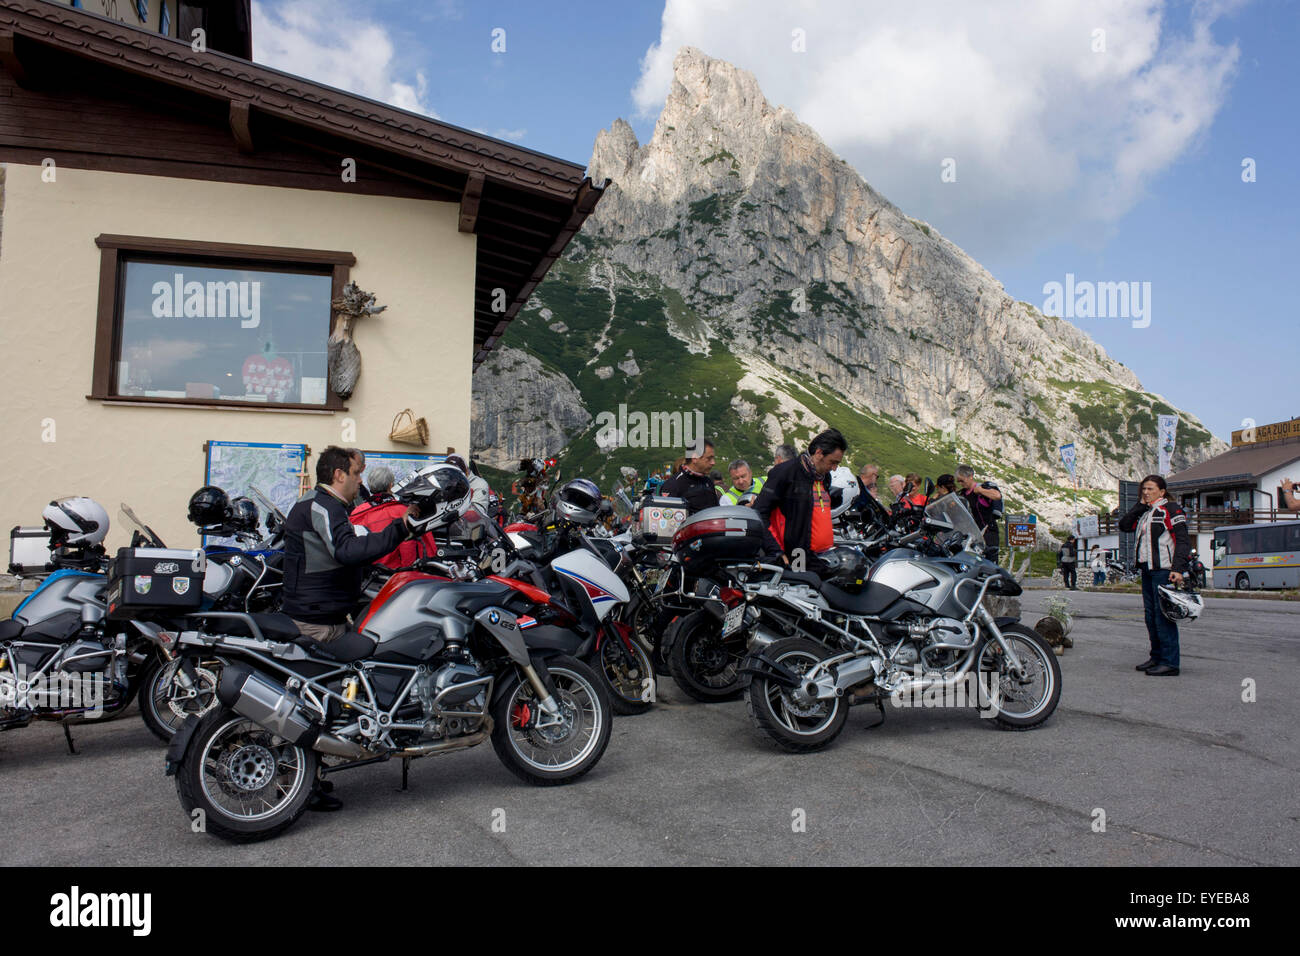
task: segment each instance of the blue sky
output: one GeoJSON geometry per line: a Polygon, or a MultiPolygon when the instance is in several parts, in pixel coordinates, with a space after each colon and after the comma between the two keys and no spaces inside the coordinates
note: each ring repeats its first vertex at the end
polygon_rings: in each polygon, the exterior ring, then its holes
{"type": "Polygon", "coordinates": [[[1066,279],[1151,282],[1151,325],[1136,329],[1126,317],[1074,320],[1151,389],[1195,414],[1223,439],[1247,417],[1261,424],[1300,415],[1300,310],[1287,290],[1300,268],[1300,8],[1296,0],[1056,0],[1051,4],[1005,0],[920,0],[910,5],[856,0],[728,2],[500,3],[309,0],[255,0],[254,57],[261,62],[585,164],[597,131],[623,116],[646,142],[666,90],[672,53],[685,42],[754,72],[770,102],[788,105],[876,188],[910,215],[929,222],[985,266],[1016,298],[1044,307],[1044,283],[1066,279]],[[939,163],[955,156],[958,182],[940,182],[939,163]],[[1243,158],[1256,162],[1256,182],[1242,183],[1243,158]],[[806,50],[790,54],[792,30],[806,34],[806,50]],[[496,29],[504,30],[505,53],[492,52],[496,29]]]}

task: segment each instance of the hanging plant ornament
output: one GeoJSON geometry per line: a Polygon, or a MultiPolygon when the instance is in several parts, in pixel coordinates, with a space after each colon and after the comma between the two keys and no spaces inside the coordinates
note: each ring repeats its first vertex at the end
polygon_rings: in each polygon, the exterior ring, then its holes
{"type": "Polygon", "coordinates": [[[345,286],[341,296],[332,302],[332,307],[338,318],[328,343],[328,376],[331,390],[341,398],[346,400],[352,393],[360,374],[361,357],[352,337],[353,325],[358,318],[377,314],[385,310],[388,306],[375,306],[376,296],[361,289],[351,280],[345,286]]]}

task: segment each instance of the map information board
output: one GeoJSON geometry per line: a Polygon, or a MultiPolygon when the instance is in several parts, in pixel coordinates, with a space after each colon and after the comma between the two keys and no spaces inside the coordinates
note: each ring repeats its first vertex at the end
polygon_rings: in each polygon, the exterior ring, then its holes
{"type": "MultiPolygon", "coordinates": [[[[306,444],[290,444],[207,441],[205,483],[219,487],[232,499],[238,496],[248,496],[254,485],[287,514],[299,497],[299,476],[306,464],[308,450],[306,444]]],[[[205,544],[236,544],[233,539],[205,536],[205,544]]],[[[259,533],[265,534],[265,513],[259,504],[259,533]]]]}

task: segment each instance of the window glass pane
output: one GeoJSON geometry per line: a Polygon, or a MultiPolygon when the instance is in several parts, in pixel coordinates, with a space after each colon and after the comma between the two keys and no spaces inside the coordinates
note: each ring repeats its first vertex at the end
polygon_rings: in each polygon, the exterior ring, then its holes
{"type": "Polygon", "coordinates": [[[1295,524],[1287,527],[1287,542],[1286,546],[1288,550],[1300,549],[1300,524],[1295,524]]]}
{"type": "Polygon", "coordinates": [[[117,357],[116,395],[167,398],[202,398],[250,401],[326,404],[326,374],[332,276],[205,265],[128,261],[124,270],[120,353],[117,357]]]}
{"type": "Polygon", "coordinates": [[[1253,533],[1246,531],[1233,531],[1228,533],[1229,539],[1229,553],[1234,554],[1245,554],[1253,552],[1253,533]]]}
{"type": "Polygon", "coordinates": [[[1265,552],[1276,552],[1284,549],[1284,528],[1265,528],[1259,530],[1259,543],[1258,550],[1265,552]]]}

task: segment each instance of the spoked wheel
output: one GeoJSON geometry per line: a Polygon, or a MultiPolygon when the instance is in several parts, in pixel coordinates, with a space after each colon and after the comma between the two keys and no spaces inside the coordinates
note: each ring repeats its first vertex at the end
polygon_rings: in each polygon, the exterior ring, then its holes
{"type": "Polygon", "coordinates": [[[148,728],[162,740],[167,741],[191,713],[202,716],[217,705],[216,691],[220,672],[209,662],[199,663],[195,669],[197,679],[192,688],[187,689],[177,679],[181,658],[170,661],[154,660],[145,671],[139,692],[139,702],[142,719],[148,728]]]}
{"type": "Polygon", "coordinates": [[[312,750],[288,742],[254,722],[221,707],[202,717],[175,778],[182,807],[209,832],[233,842],[250,842],[273,837],[290,826],[305,810],[319,766],[319,756],[312,750]],[[202,810],[202,818],[196,817],[194,810],[202,810]]]}
{"type": "Polygon", "coordinates": [[[513,673],[493,709],[492,743],[500,759],[514,774],[531,783],[545,786],[567,783],[588,772],[600,759],[609,741],[612,721],[612,710],[608,694],[594,671],[586,665],[568,656],[548,660],[547,665],[554,686],[559,715],[551,716],[542,711],[537,697],[528,681],[513,673]]]}
{"type": "Polygon", "coordinates": [[[617,714],[628,715],[643,713],[652,706],[655,698],[655,672],[650,656],[640,642],[634,639],[624,641],[618,634],[603,641],[598,655],[599,675],[608,690],[613,711],[617,714]]]}
{"type": "Polygon", "coordinates": [[[1062,682],[1058,659],[1049,644],[1034,630],[1019,624],[1001,628],[1002,633],[1023,665],[1024,673],[1019,675],[1012,672],[1007,655],[995,640],[986,640],[978,653],[978,674],[980,681],[980,706],[995,709],[994,722],[999,728],[1009,730],[1026,730],[1041,724],[1049,718],[1059,703],[1062,682]]]}
{"type": "MultiPolygon", "coordinates": [[[[754,723],[783,748],[792,752],[810,752],[828,746],[842,730],[847,718],[848,707],[842,698],[819,700],[811,698],[800,688],[793,688],[759,675],[754,675],[745,689],[746,702],[754,723]]],[[[769,645],[764,656],[800,677],[829,655],[827,649],[817,642],[804,638],[791,638],[777,641],[769,645]]]]}
{"type": "Polygon", "coordinates": [[[673,623],[666,638],[670,644],[668,659],[671,674],[683,691],[696,700],[710,702],[734,699],[742,693],[740,669],[746,650],[742,633],[725,642],[721,635],[721,624],[707,612],[702,610],[683,616],[673,623]]]}

